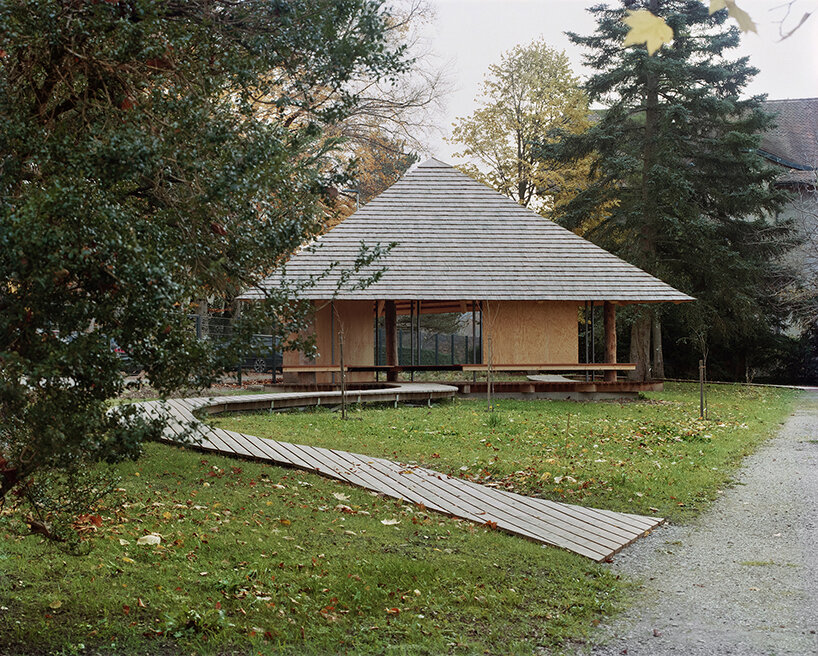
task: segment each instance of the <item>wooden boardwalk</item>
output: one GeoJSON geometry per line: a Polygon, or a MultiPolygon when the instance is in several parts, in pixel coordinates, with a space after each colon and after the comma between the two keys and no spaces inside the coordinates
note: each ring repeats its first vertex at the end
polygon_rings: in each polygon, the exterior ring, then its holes
{"type": "MultiPolygon", "coordinates": [[[[662,523],[664,519],[588,508],[525,496],[485,486],[421,467],[343,451],[277,441],[212,427],[198,421],[192,414],[196,411],[215,413],[230,410],[268,409],[309,405],[337,405],[340,400],[340,392],[297,392],[210,398],[175,399],[164,402],[147,402],[140,405],[152,416],[164,416],[168,422],[164,436],[167,441],[177,443],[191,435],[200,440],[198,448],[226,455],[237,455],[313,472],[392,497],[423,505],[426,509],[484,524],[546,544],[566,549],[598,561],[605,560],[653,528],[662,523]]],[[[419,402],[452,397],[457,389],[449,386],[428,384],[399,384],[392,388],[347,392],[349,402],[419,402]]]]}

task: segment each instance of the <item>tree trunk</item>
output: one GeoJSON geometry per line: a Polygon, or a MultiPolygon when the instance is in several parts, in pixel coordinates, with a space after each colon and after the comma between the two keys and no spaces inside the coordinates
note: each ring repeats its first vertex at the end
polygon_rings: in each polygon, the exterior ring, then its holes
{"type": "Polygon", "coordinates": [[[662,343],[661,319],[658,312],[654,310],[652,314],[652,328],[653,350],[653,356],[652,377],[656,379],[663,379],[665,375],[664,370],[662,343]]]}
{"type": "Polygon", "coordinates": [[[645,381],[649,379],[650,375],[650,352],[651,330],[651,315],[644,311],[639,313],[631,328],[630,354],[629,358],[631,362],[636,363],[637,366],[635,371],[630,372],[629,376],[631,380],[638,381],[645,381]]]}
{"type": "MultiPolygon", "coordinates": [[[[651,174],[656,157],[656,140],[661,111],[658,92],[659,87],[658,78],[655,72],[646,72],[644,102],[645,110],[644,145],[641,178],[642,210],[642,222],[640,238],[642,262],[637,263],[649,272],[654,270],[656,255],[656,235],[658,220],[658,212],[655,193],[651,179],[651,174]]],[[[653,353],[654,364],[658,364],[663,375],[663,362],[661,346],[661,329],[654,312],[643,308],[632,327],[630,360],[637,363],[637,369],[633,376],[634,379],[644,381],[660,374],[655,370],[651,373],[651,332],[653,332],[655,347],[653,353]]],[[[656,15],[659,8],[659,0],[650,0],[648,9],[656,15]]]]}

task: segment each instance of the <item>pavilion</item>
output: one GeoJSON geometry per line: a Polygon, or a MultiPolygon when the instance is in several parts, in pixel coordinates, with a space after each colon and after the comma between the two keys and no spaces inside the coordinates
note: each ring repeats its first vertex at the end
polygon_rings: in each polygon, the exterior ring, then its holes
{"type": "Polygon", "coordinates": [[[381,371],[394,381],[400,371],[447,369],[541,372],[602,371],[608,384],[615,384],[617,372],[635,368],[632,363],[616,363],[615,307],[633,303],[686,302],[694,299],[435,158],[412,168],[396,183],[325,234],[295,253],[281,270],[241,296],[242,301],[261,297],[265,288],[282,284],[282,274],[291,282],[317,278],[301,295],[315,304],[313,327],[318,353],[313,359],[298,352],[284,353],[284,381],[308,384],[335,382],[341,363],[341,350],[347,382],[373,382],[381,371]],[[473,350],[473,362],[462,365],[399,364],[396,332],[397,314],[411,315],[413,330],[421,315],[446,312],[479,312],[482,348],[473,350]],[[586,355],[580,362],[580,316],[593,317],[598,307],[603,307],[605,345],[601,363],[586,355]],[[395,245],[375,263],[350,276],[362,245],[395,245]],[[386,362],[376,363],[378,323],[383,318],[386,362]],[[380,269],[383,274],[369,286],[356,285],[380,269]]]}

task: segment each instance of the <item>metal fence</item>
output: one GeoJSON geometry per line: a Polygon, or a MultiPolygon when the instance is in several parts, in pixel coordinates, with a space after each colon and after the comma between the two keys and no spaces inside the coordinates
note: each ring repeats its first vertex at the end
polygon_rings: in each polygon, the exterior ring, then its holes
{"type": "MultiPolygon", "coordinates": [[[[412,345],[413,338],[409,331],[398,330],[398,365],[409,366],[413,364],[426,365],[455,365],[482,362],[482,347],[479,336],[475,337],[460,334],[442,333],[430,330],[421,329],[416,343],[412,345]]],[[[236,363],[236,371],[253,370],[259,373],[281,371],[282,356],[280,352],[271,353],[272,335],[253,334],[250,350],[241,361],[236,363]]],[[[190,315],[191,327],[196,333],[197,338],[211,340],[215,345],[228,342],[232,336],[231,318],[190,315]]],[[[386,365],[386,340],[384,327],[380,325],[374,364],[379,365],[386,365]]]]}
{"type": "MultiPolygon", "coordinates": [[[[273,336],[268,334],[253,334],[248,351],[236,364],[237,373],[240,381],[242,370],[249,369],[259,373],[271,372],[274,377],[282,366],[282,353],[273,350],[273,336]]],[[[216,346],[229,342],[233,335],[232,322],[230,318],[195,315],[190,315],[191,324],[196,333],[197,339],[206,339],[210,341],[216,346]]]]}
{"type": "MultiPolygon", "coordinates": [[[[398,330],[398,365],[409,365],[413,364],[427,365],[452,365],[482,362],[482,347],[479,338],[475,339],[467,335],[435,332],[421,329],[418,343],[414,344],[414,354],[411,343],[412,337],[409,331],[398,330]],[[412,362],[413,353],[416,360],[412,362]]],[[[377,342],[379,347],[376,359],[376,365],[386,365],[386,343],[385,330],[380,328],[377,342]]]]}

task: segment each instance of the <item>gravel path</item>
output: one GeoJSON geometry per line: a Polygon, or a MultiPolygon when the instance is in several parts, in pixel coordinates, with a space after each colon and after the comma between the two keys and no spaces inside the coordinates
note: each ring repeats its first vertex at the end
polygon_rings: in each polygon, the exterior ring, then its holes
{"type": "Polygon", "coordinates": [[[818,432],[818,392],[807,392],[777,438],[747,459],[735,485],[692,525],[662,527],[616,556],[612,569],[642,582],[634,607],[599,631],[592,653],[597,656],[726,655],[818,655],[818,432]]]}

